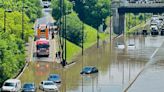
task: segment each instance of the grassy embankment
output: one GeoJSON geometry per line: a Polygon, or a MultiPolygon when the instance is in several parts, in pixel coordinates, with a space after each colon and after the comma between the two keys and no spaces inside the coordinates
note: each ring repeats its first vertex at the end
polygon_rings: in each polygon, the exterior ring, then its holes
{"type": "Polygon", "coordinates": [[[146,26],[145,22],[141,22],[143,23],[137,25],[134,27],[133,27],[127,31],[127,34],[132,33],[136,31],[142,31],[145,27],[146,26]]]}
{"type": "MultiPolygon", "coordinates": [[[[95,43],[96,45],[97,37],[97,30],[87,25],[85,25],[84,31],[86,34],[87,35],[84,43],[84,49],[86,49],[94,45],[95,43]]],[[[67,42],[67,57],[68,63],[70,63],[74,56],[78,54],[80,54],[81,50],[81,47],[78,46],[68,41],[67,42]]],[[[100,39],[103,40],[107,37],[109,36],[109,34],[101,33],[99,33],[100,39]]]]}

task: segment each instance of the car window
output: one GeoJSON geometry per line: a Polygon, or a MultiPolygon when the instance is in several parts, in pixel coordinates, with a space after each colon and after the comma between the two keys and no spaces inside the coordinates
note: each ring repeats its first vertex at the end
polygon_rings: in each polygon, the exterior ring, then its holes
{"type": "Polygon", "coordinates": [[[94,66],[93,70],[96,71],[97,70],[94,66]]]}
{"type": "Polygon", "coordinates": [[[7,82],[3,85],[5,86],[9,86],[14,87],[15,86],[14,83],[7,82]]]}
{"type": "Polygon", "coordinates": [[[59,76],[57,75],[54,75],[50,76],[50,78],[59,78],[59,76]]]}
{"type": "Polygon", "coordinates": [[[82,70],[85,71],[89,71],[93,68],[87,67],[86,67],[82,70]]]}
{"type": "Polygon", "coordinates": [[[52,82],[48,82],[44,83],[44,85],[54,85],[54,83],[52,82]]]}
{"type": "Polygon", "coordinates": [[[24,84],[23,88],[34,88],[33,84],[24,84]]]}

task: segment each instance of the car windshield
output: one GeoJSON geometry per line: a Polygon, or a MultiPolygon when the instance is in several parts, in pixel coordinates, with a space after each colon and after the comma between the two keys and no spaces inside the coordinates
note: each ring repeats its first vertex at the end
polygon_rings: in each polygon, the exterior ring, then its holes
{"type": "Polygon", "coordinates": [[[33,84],[24,84],[23,88],[34,88],[33,84]]]}
{"type": "Polygon", "coordinates": [[[16,84],[7,82],[4,84],[4,86],[8,86],[12,87],[16,84]]]}
{"type": "Polygon", "coordinates": [[[86,67],[82,70],[85,71],[89,71],[93,68],[89,67],[86,67]]]}
{"type": "Polygon", "coordinates": [[[59,76],[57,75],[51,75],[50,78],[59,78],[59,76]]]}
{"type": "Polygon", "coordinates": [[[37,45],[37,49],[42,48],[49,48],[49,45],[45,44],[39,44],[41,45],[37,45]]]}
{"type": "Polygon", "coordinates": [[[52,82],[45,82],[44,85],[54,85],[54,83],[52,82]]]}

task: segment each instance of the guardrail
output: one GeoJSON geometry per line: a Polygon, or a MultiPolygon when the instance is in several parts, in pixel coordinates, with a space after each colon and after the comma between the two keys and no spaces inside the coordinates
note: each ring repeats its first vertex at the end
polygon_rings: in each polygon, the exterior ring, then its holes
{"type": "Polygon", "coordinates": [[[128,7],[126,8],[130,7],[134,8],[133,7],[135,8],[136,6],[136,8],[141,7],[148,7],[152,8],[159,7],[164,7],[164,3],[151,3],[153,4],[145,3],[120,3],[120,7],[128,7]]]}

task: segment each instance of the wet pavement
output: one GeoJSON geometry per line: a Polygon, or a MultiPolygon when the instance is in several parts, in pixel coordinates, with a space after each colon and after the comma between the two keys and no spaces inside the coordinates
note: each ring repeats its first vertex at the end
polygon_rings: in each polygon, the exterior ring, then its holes
{"type": "MultiPolygon", "coordinates": [[[[154,53],[150,60],[145,67],[141,73],[139,77],[137,77],[137,78],[131,86],[129,86],[129,88],[124,91],[127,92],[164,92],[163,84],[164,82],[164,56],[163,58],[164,52],[164,42],[162,45],[158,45],[160,46],[154,53]]],[[[162,42],[164,41],[164,39],[159,40],[162,42]]],[[[153,44],[151,45],[158,44],[158,42],[153,44]]]]}
{"type": "MultiPolygon", "coordinates": [[[[59,86],[60,92],[123,92],[123,91],[135,78],[144,67],[147,62],[154,58],[154,53],[158,53],[155,51],[162,45],[162,41],[159,41],[164,38],[164,37],[159,36],[155,37],[147,36],[149,37],[135,36],[130,36],[132,37],[127,37],[124,41],[123,38],[122,38],[114,40],[112,46],[109,42],[104,43],[102,42],[100,47],[98,48],[95,46],[86,50],[83,57],[82,58],[81,55],[77,56],[77,59],[75,59],[76,63],[70,65],[63,69],[60,65],[55,62],[41,62],[39,61],[35,62],[31,62],[31,63],[24,73],[20,79],[21,79],[22,83],[27,82],[34,82],[38,85],[42,80],[47,80],[49,74],[55,73],[59,74],[62,78],[62,82],[59,86]],[[96,66],[99,70],[99,74],[87,75],[83,76],[79,74],[83,66],[96,66]],[[157,44],[152,44],[152,43],[156,43],[157,44]]],[[[140,91],[135,91],[136,92],[142,92],[140,91]]],[[[134,92],[134,91],[130,91],[130,92],[134,92]]],[[[142,83],[141,80],[140,83],[142,83]]],[[[40,91],[39,89],[38,92],[40,91]]]]}
{"type": "MultiPolygon", "coordinates": [[[[164,37],[160,36],[154,37],[149,36],[145,37],[141,36],[126,36],[128,37],[114,39],[111,45],[108,41],[105,42],[101,41],[98,49],[95,45],[84,52],[84,56],[79,55],[72,61],[76,61],[76,62],[64,68],[60,64],[56,63],[54,58],[55,54],[55,49],[54,40],[50,40],[51,45],[50,48],[51,50],[50,57],[46,58],[38,58],[34,57],[27,68],[23,74],[19,79],[21,80],[22,84],[26,82],[34,82],[38,86],[40,82],[47,79],[49,75],[55,73],[59,74],[62,78],[61,84],[57,84],[61,92],[123,92],[142,70],[143,70],[146,64],[147,68],[145,69],[131,87],[130,86],[128,92],[163,92],[163,90],[155,91],[152,90],[153,88],[158,89],[163,86],[157,83],[163,82],[162,77],[163,79],[163,74],[161,73],[163,70],[163,66],[162,62],[163,60],[161,55],[163,55],[162,43],[161,39],[164,39],[164,37]],[[80,70],[85,66],[95,66],[99,69],[99,73],[91,75],[83,75],[85,76],[80,75],[80,70]],[[153,84],[160,85],[155,87],[154,88],[153,84]],[[158,63],[149,63],[150,62],[155,62],[158,61],[158,63]],[[150,83],[152,79],[152,86],[150,83]],[[149,85],[146,87],[143,85],[149,85]],[[158,82],[154,80],[159,80],[158,82]],[[150,86],[152,89],[149,89],[150,86]],[[160,75],[161,77],[157,76],[160,75]]],[[[52,20],[50,15],[47,10],[43,10],[45,15],[43,18],[38,19],[36,25],[40,23],[47,23],[52,20]]],[[[38,88],[37,92],[42,92],[38,88]]],[[[35,43],[34,44],[35,47],[35,43]]]]}

